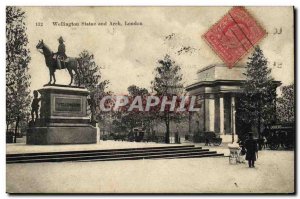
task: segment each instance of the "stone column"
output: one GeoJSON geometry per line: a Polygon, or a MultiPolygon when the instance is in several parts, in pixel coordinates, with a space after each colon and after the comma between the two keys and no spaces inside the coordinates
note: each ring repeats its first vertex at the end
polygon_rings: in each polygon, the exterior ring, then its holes
{"type": "Polygon", "coordinates": [[[101,143],[100,142],[100,129],[98,121],[96,124],[97,134],[97,144],[101,143]]]}
{"type": "Polygon", "coordinates": [[[223,135],[224,133],[224,97],[221,93],[220,96],[219,101],[220,103],[220,107],[219,105],[220,109],[219,107],[220,111],[220,135],[223,135]]]}
{"type": "Polygon", "coordinates": [[[215,100],[213,94],[210,94],[208,100],[208,106],[209,112],[208,110],[209,116],[208,114],[209,121],[209,125],[207,129],[209,131],[214,131],[215,129],[214,130],[215,122],[215,100]]]}
{"type": "Polygon", "coordinates": [[[235,106],[235,96],[231,96],[231,119],[232,117],[231,122],[231,130],[234,135],[236,134],[236,125],[235,121],[236,121],[235,115],[236,111],[235,106]]]}

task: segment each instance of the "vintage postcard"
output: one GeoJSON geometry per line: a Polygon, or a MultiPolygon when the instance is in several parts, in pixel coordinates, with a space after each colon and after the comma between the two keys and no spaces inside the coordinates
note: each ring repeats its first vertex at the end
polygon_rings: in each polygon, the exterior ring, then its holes
{"type": "Polygon", "coordinates": [[[245,6],[211,7],[118,7],[92,6],[86,7],[6,6],[6,192],[10,194],[34,193],[133,194],[195,194],[250,193],[295,194],[295,109],[294,73],[295,69],[294,44],[294,7],[251,7],[245,6]]]}

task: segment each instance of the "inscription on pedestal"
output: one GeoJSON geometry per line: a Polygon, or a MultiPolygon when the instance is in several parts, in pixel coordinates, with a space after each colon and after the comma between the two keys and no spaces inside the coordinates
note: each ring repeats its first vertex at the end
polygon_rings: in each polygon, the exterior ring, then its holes
{"type": "Polygon", "coordinates": [[[87,116],[86,107],[86,97],[84,96],[80,96],[72,94],[72,95],[63,94],[59,94],[53,93],[55,94],[51,94],[51,105],[50,103],[51,112],[50,117],[56,116],[73,117],[85,117],[87,116]]]}
{"type": "Polygon", "coordinates": [[[71,99],[59,97],[55,97],[55,111],[62,112],[81,112],[82,108],[82,104],[81,99],[71,99]]]}

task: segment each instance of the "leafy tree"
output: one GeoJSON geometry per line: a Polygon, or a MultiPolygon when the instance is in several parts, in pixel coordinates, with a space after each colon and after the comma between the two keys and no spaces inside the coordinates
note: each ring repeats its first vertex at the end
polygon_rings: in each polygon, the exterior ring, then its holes
{"type": "Polygon", "coordinates": [[[236,116],[247,125],[256,126],[259,137],[260,137],[260,132],[263,124],[269,124],[275,121],[275,112],[276,86],[273,81],[274,81],[271,75],[271,69],[267,65],[267,59],[264,57],[263,52],[259,47],[255,47],[255,49],[253,53],[248,59],[245,76],[247,77],[243,85],[244,92],[240,99],[240,103],[239,112],[241,113],[236,116]]]}
{"type": "Polygon", "coordinates": [[[30,88],[30,76],[28,73],[28,65],[30,61],[30,52],[27,46],[28,44],[28,40],[26,32],[26,25],[24,21],[25,17],[25,12],[20,9],[20,8],[8,6],[6,9],[6,126],[8,130],[11,125],[14,124],[15,130],[14,142],[16,142],[16,136],[19,128],[19,124],[25,121],[28,114],[30,110],[30,102],[31,100],[29,86],[30,88]]]}
{"type": "MultiPolygon", "coordinates": [[[[16,70],[20,68],[27,68],[30,58],[29,54],[30,52],[27,46],[28,42],[28,38],[26,32],[26,25],[24,21],[25,19],[25,12],[20,9],[20,8],[9,6],[6,9],[6,72],[10,72],[16,70]]],[[[13,79],[8,79],[7,84],[9,85],[13,79]]]]}
{"type": "Polygon", "coordinates": [[[144,96],[149,95],[149,93],[147,89],[145,88],[139,88],[139,87],[135,85],[130,85],[132,86],[129,86],[127,90],[128,90],[130,96],[144,96]]]}
{"type": "Polygon", "coordinates": [[[90,93],[89,96],[89,100],[88,100],[91,113],[91,121],[94,122],[98,119],[96,117],[97,115],[97,108],[99,105],[99,99],[103,97],[103,96],[107,94],[105,91],[110,81],[106,80],[101,81],[101,74],[100,67],[95,63],[94,56],[93,54],[86,50],[85,50],[79,54],[78,63],[79,61],[79,76],[75,75],[75,83],[78,84],[83,85],[88,89],[90,93]]]}
{"type": "MultiPolygon", "coordinates": [[[[153,81],[152,82],[151,81],[153,90],[156,92],[156,95],[161,96],[166,96],[171,97],[177,95],[181,95],[183,92],[183,85],[182,80],[181,67],[174,62],[176,61],[171,60],[170,56],[166,55],[163,60],[158,60],[158,65],[155,69],[155,77],[153,81]]],[[[162,120],[163,120],[166,126],[165,143],[170,143],[170,122],[173,121],[180,121],[182,114],[178,114],[173,111],[170,111],[167,107],[164,112],[162,112],[154,113],[162,120]]]]}
{"type": "Polygon", "coordinates": [[[294,84],[292,84],[290,85],[281,87],[282,95],[282,96],[277,99],[277,105],[276,109],[277,113],[277,119],[281,122],[294,122],[295,118],[294,119],[295,103],[294,104],[295,97],[294,88],[294,84]]]}
{"type": "MultiPolygon", "coordinates": [[[[141,127],[149,129],[150,121],[150,115],[146,112],[133,109],[132,111],[123,113],[122,119],[125,124],[127,124],[129,131],[133,131],[131,130],[136,127],[141,127]]],[[[128,97],[132,100],[137,96],[141,96],[143,103],[145,103],[145,100],[148,95],[149,97],[149,93],[147,89],[138,87],[136,85],[132,85],[128,87],[129,96],[128,97]]],[[[131,103],[129,103],[127,107],[128,110],[131,103]]]]}
{"type": "Polygon", "coordinates": [[[117,113],[115,113],[112,111],[107,112],[100,109],[100,102],[103,97],[112,95],[112,92],[107,90],[108,89],[109,81],[107,80],[103,80],[105,81],[100,82],[97,87],[95,93],[94,97],[96,109],[96,116],[95,114],[96,119],[99,123],[104,134],[106,129],[107,130],[110,126],[111,127],[113,119],[115,118],[117,113]]]}
{"type": "Polygon", "coordinates": [[[115,119],[112,121],[112,126],[114,134],[115,133],[124,133],[124,130],[126,130],[126,124],[123,124],[125,123],[121,120],[115,119]]]}

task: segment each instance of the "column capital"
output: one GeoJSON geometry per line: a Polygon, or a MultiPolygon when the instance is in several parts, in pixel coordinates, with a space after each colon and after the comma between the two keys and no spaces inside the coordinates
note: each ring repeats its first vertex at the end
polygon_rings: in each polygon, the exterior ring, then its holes
{"type": "Polygon", "coordinates": [[[209,94],[205,94],[205,99],[215,99],[216,98],[216,94],[210,93],[209,94]]]}
{"type": "Polygon", "coordinates": [[[200,93],[202,94],[197,95],[197,98],[202,99],[206,98],[205,97],[205,93],[200,93]]]}
{"type": "Polygon", "coordinates": [[[238,93],[231,93],[231,97],[234,97],[235,98],[237,94],[238,93]]]}
{"type": "Polygon", "coordinates": [[[223,98],[224,97],[224,93],[217,93],[214,95],[218,98],[223,98]]]}

